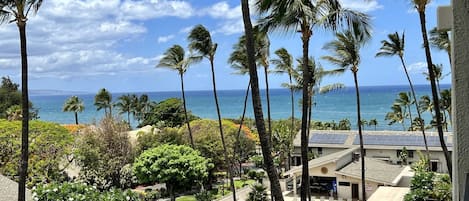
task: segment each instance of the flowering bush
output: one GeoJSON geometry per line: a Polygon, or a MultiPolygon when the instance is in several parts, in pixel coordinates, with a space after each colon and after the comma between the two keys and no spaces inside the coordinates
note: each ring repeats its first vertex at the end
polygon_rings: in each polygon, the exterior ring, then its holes
{"type": "Polygon", "coordinates": [[[52,201],[50,200],[58,201],[140,201],[140,200],[137,194],[129,190],[112,189],[108,191],[99,191],[96,187],[88,185],[81,183],[59,183],[41,184],[33,188],[33,201],[52,201]]]}

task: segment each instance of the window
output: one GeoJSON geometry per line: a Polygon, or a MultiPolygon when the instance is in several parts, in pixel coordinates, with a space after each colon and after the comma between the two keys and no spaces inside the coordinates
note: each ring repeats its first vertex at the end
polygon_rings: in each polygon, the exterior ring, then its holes
{"type": "Polygon", "coordinates": [[[410,150],[408,150],[408,158],[413,158],[414,156],[414,151],[410,150]]]}
{"type": "Polygon", "coordinates": [[[317,149],[318,153],[318,155],[322,155],[323,153],[322,147],[318,147],[317,149]]]}
{"type": "Polygon", "coordinates": [[[339,182],[339,186],[350,186],[350,182],[339,182]]]}

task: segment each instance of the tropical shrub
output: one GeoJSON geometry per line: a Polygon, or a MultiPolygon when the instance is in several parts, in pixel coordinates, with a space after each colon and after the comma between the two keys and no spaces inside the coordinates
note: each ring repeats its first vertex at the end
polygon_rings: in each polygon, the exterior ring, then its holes
{"type": "Polygon", "coordinates": [[[111,189],[108,191],[100,191],[94,186],[87,185],[83,183],[67,183],[57,183],[41,184],[33,188],[33,200],[38,201],[64,200],[83,201],[140,201],[139,196],[135,193],[129,190],[111,189]]]}
{"type": "Polygon", "coordinates": [[[127,132],[129,128],[127,123],[116,120],[108,116],[103,119],[99,125],[89,127],[83,130],[76,143],[77,149],[76,147],[75,153],[77,165],[81,168],[79,175],[79,179],[86,183],[97,186],[101,190],[109,189],[112,187],[117,187],[132,186],[132,182],[122,185],[121,178],[125,178],[132,177],[127,174],[128,171],[123,170],[124,166],[133,162],[134,156],[127,132]],[[127,175],[122,175],[123,172],[127,175]]]}
{"type": "Polygon", "coordinates": [[[184,140],[182,135],[183,135],[180,128],[176,127],[176,128],[165,127],[165,128],[155,130],[153,128],[151,132],[141,132],[137,133],[137,143],[136,147],[137,153],[140,153],[148,149],[156,147],[160,145],[167,144],[172,144],[179,145],[184,144],[184,140]]]}
{"type": "MultiPolygon", "coordinates": [[[[177,127],[183,125],[185,122],[184,110],[182,100],[175,98],[169,98],[152,106],[151,111],[145,114],[142,121],[139,126],[139,127],[147,125],[154,125],[158,124],[159,126],[166,127],[177,127]]],[[[199,118],[195,116],[188,111],[188,116],[190,121],[194,120],[199,118]]]]}
{"type": "MultiPolygon", "coordinates": [[[[191,127],[195,145],[195,149],[199,150],[204,157],[211,159],[215,166],[219,170],[223,170],[225,166],[225,159],[223,153],[223,149],[222,145],[218,126],[218,122],[214,120],[204,119],[199,119],[191,122],[191,127]]],[[[255,150],[255,141],[250,139],[242,129],[240,135],[239,145],[236,145],[237,131],[238,133],[239,126],[228,120],[224,120],[222,121],[224,136],[225,134],[225,142],[228,150],[228,154],[232,161],[234,159],[235,147],[242,147],[245,158],[241,160],[247,160],[247,157],[253,154],[255,150]]],[[[183,136],[186,142],[189,143],[188,134],[187,128],[183,127],[183,136]]]]}
{"type": "Polygon", "coordinates": [[[268,201],[270,200],[268,195],[267,194],[266,189],[267,188],[260,184],[256,184],[251,187],[251,191],[248,195],[247,201],[268,201]]]}
{"type": "Polygon", "coordinates": [[[166,144],[145,151],[136,159],[133,165],[133,169],[140,182],[145,184],[164,183],[171,196],[171,200],[175,200],[175,190],[188,186],[192,186],[205,180],[208,176],[208,171],[212,166],[209,160],[201,156],[199,152],[185,145],[170,145],[166,144]]]}
{"type": "Polygon", "coordinates": [[[413,169],[415,173],[411,180],[410,191],[404,198],[405,201],[423,201],[428,200],[451,201],[452,197],[451,182],[449,176],[446,174],[437,174],[428,170],[428,161],[426,157],[419,153],[421,159],[413,165],[412,169],[413,169]]]}
{"type": "MultiPolygon", "coordinates": [[[[64,175],[63,166],[68,161],[64,160],[67,156],[71,155],[74,138],[65,128],[58,124],[54,123],[38,121],[31,121],[30,124],[29,141],[30,139],[29,152],[28,187],[40,182],[60,181],[66,179],[64,175]]],[[[20,163],[21,125],[21,121],[9,121],[0,119],[0,173],[13,179],[16,180],[18,165],[20,163]]]]}

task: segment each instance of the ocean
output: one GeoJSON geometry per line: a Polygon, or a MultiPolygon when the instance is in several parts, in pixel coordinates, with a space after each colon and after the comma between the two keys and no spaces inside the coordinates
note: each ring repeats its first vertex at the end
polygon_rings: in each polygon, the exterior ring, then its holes
{"type": "MultiPolygon", "coordinates": [[[[85,109],[83,112],[78,114],[79,123],[92,123],[99,120],[104,114],[104,110],[98,111],[93,104],[95,94],[87,93],[72,94],[68,93],[35,93],[32,91],[30,98],[35,107],[39,109],[40,120],[49,121],[65,124],[74,124],[74,115],[70,112],[62,112],[62,108],[66,99],[75,94],[84,101],[85,109]]],[[[402,130],[402,125],[396,124],[390,126],[385,119],[385,115],[389,111],[399,92],[409,91],[409,86],[365,86],[360,88],[362,120],[369,120],[374,118],[378,120],[377,130],[402,130]]],[[[352,129],[356,127],[356,100],[354,87],[346,87],[346,88],[321,95],[316,95],[313,101],[314,103],[312,116],[313,120],[328,121],[333,121],[337,122],[347,117],[352,123],[352,129]]],[[[212,89],[204,91],[186,91],[187,107],[194,114],[202,118],[216,119],[217,118],[212,89]]],[[[219,90],[218,92],[220,107],[222,118],[236,118],[241,117],[242,113],[245,90],[219,90]]],[[[291,108],[290,91],[286,89],[270,89],[271,111],[271,115],[273,119],[284,119],[291,117],[291,108]]],[[[173,97],[181,97],[180,91],[172,92],[146,92],[151,100],[158,101],[173,97]]],[[[418,97],[425,95],[431,95],[431,90],[429,85],[416,85],[415,88],[418,97]]],[[[301,118],[301,109],[299,100],[301,100],[301,93],[295,93],[295,118],[301,118]]],[[[247,117],[253,118],[252,102],[250,98],[248,99],[247,117]]],[[[265,91],[261,89],[261,94],[263,102],[263,110],[266,115],[266,108],[265,91]]],[[[128,93],[112,93],[113,101],[116,101],[118,97],[128,93]]],[[[429,114],[425,113],[424,117],[428,123],[431,118],[429,114]]],[[[441,85],[442,89],[450,88],[450,85],[441,85]]],[[[374,130],[374,127],[364,127],[368,130],[374,130]]],[[[144,93],[138,92],[137,96],[144,93]]],[[[131,122],[135,127],[135,121],[131,122]]],[[[414,110],[414,116],[417,116],[414,110]]],[[[268,118],[265,114],[264,118],[268,118]]],[[[125,113],[123,118],[126,118],[125,113]]]]}

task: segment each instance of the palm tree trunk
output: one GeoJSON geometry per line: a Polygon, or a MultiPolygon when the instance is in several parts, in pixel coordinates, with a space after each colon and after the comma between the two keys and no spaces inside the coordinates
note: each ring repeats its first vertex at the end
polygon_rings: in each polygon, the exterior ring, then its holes
{"type": "Polygon", "coordinates": [[[76,112],[74,112],[75,121],[76,125],[80,124],[78,122],[78,113],[76,112]]]}
{"type": "Polygon", "coordinates": [[[309,121],[308,123],[309,105],[309,85],[311,78],[310,72],[308,66],[309,62],[308,59],[309,43],[311,32],[308,26],[302,25],[302,32],[303,54],[303,80],[302,113],[301,136],[301,156],[302,168],[301,191],[301,201],[306,201],[309,196],[309,178],[308,155],[308,129],[309,121]]]}
{"type": "Polygon", "coordinates": [[[365,152],[363,142],[363,138],[361,126],[361,118],[360,99],[359,88],[358,84],[357,73],[356,71],[353,71],[354,80],[355,84],[356,95],[357,109],[357,122],[359,134],[360,146],[361,167],[361,174],[362,196],[362,200],[366,201],[365,181],[365,162],[364,158],[365,152]]]}
{"type": "Polygon", "coordinates": [[[270,99],[269,87],[268,76],[268,66],[265,66],[264,69],[265,76],[266,92],[267,107],[268,123],[268,133],[271,137],[272,134],[271,123],[271,116],[270,99]]]}
{"type": "Polygon", "coordinates": [[[216,108],[217,112],[219,128],[221,140],[224,152],[225,164],[226,164],[230,180],[230,184],[232,192],[233,198],[233,200],[236,200],[236,195],[233,177],[232,165],[231,161],[228,156],[228,152],[225,141],[222,124],[222,120],[219,105],[216,87],[216,82],[214,66],[213,58],[210,59],[210,60],[212,76],[212,83],[216,108]]]}
{"type": "Polygon", "coordinates": [[[271,156],[272,151],[270,137],[266,132],[262,109],[262,105],[259,90],[258,78],[255,60],[254,41],[249,9],[248,0],[241,0],[243,19],[244,26],[245,30],[246,42],[246,49],[248,60],[251,88],[251,94],[256,125],[259,135],[262,152],[265,166],[271,185],[271,193],[275,199],[275,201],[284,201],[278,178],[278,175],[273,162],[272,155],[271,156]]]}
{"type": "Polygon", "coordinates": [[[189,136],[192,148],[195,148],[195,144],[194,143],[192,134],[189,120],[187,112],[186,101],[185,97],[184,82],[183,76],[184,75],[180,74],[181,87],[181,91],[182,95],[183,103],[185,118],[186,123],[188,128],[189,136]]]}
{"type": "Polygon", "coordinates": [[[26,25],[26,21],[21,18],[17,20],[17,24],[19,29],[20,39],[21,56],[22,72],[22,108],[22,124],[21,157],[21,161],[19,169],[18,199],[18,201],[25,201],[26,184],[28,164],[28,154],[29,143],[28,139],[29,135],[29,107],[28,84],[28,71],[27,50],[26,25]]]}
{"type": "Polygon", "coordinates": [[[247,107],[247,103],[250,89],[251,85],[250,81],[246,90],[244,101],[244,105],[242,114],[239,127],[237,132],[236,141],[236,145],[239,150],[240,166],[240,177],[241,175],[241,162],[242,150],[240,142],[240,135],[243,123],[244,123],[244,120],[247,107]]]}
{"type": "Polygon", "coordinates": [[[437,127],[440,143],[445,157],[449,175],[451,180],[452,176],[452,166],[451,155],[450,155],[445,142],[444,137],[441,118],[441,114],[439,105],[439,101],[436,83],[435,74],[433,70],[433,65],[429,46],[425,21],[425,11],[419,11],[419,15],[420,19],[421,29],[424,45],[430,81],[431,85],[432,93],[434,104],[435,116],[436,114],[437,127]]]}
{"type": "Polygon", "coordinates": [[[419,104],[417,100],[415,90],[412,82],[407,70],[404,60],[402,56],[400,56],[401,64],[403,65],[404,71],[405,73],[410,86],[413,99],[414,100],[417,113],[420,123],[420,125],[424,142],[426,153],[428,160],[430,159],[430,152],[429,152],[427,140],[425,130],[425,125],[424,120],[421,115],[420,109],[419,108],[419,104]]]}
{"type": "MultiPolygon", "coordinates": [[[[295,114],[294,105],[295,105],[294,100],[294,91],[292,87],[293,87],[292,76],[290,72],[289,74],[290,91],[291,95],[291,119],[292,117],[291,124],[291,136],[294,136],[295,134],[295,119],[294,112],[295,114]]],[[[288,157],[288,163],[287,170],[289,170],[291,166],[291,155],[289,150],[288,157]]]]}

